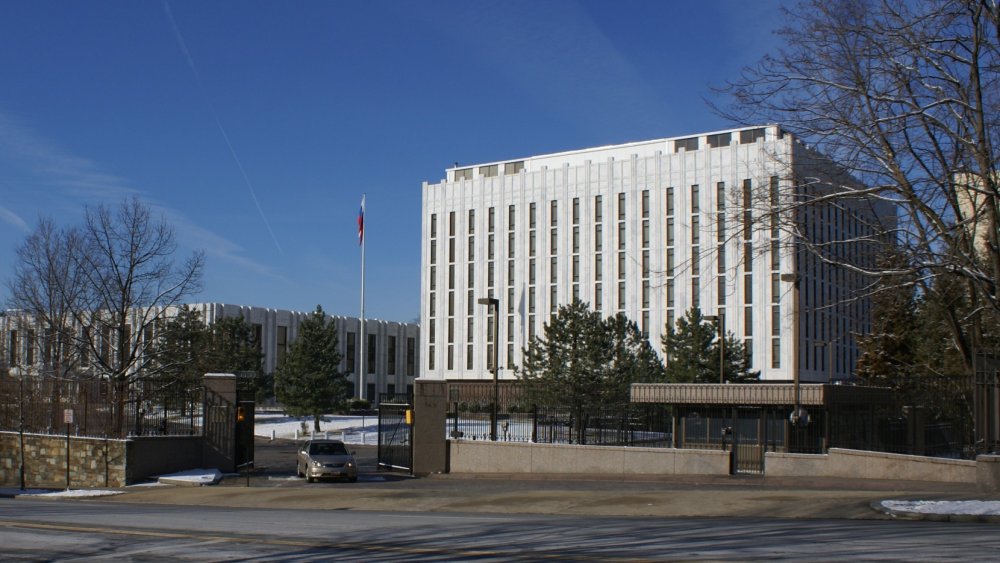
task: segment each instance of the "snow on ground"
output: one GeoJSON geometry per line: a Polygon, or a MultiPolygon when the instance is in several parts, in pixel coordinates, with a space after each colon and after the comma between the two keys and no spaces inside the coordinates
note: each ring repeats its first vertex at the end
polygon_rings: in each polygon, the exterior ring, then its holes
{"type": "Polygon", "coordinates": [[[83,489],[55,491],[46,489],[29,489],[23,490],[11,488],[0,488],[0,497],[9,496],[28,496],[50,498],[77,498],[106,496],[122,494],[125,491],[117,490],[83,489]]]}
{"type": "MultiPolygon", "coordinates": [[[[320,424],[321,432],[315,436],[321,438],[342,439],[346,444],[376,445],[378,440],[378,416],[322,415],[320,424]]],[[[259,413],[255,413],[254,427],[256,436],[268,438],[303,439],[310,437],[314,428],[312,417],[293,417],[279,413],[259,413]],[[302,429],[305,422],[305,430],[302,429]]]]}
{"type": "Polygon", "coordinates": [[[220,481],[222,477],[222,473],[217,469],[192,469],[175,473],[158,476],[158,482],[169,484],[206,485],[214,484],[220,481]]]}
{"type": "Polygon", "coordinates": [[[911,512],[923,514],[972,515],[987,515],[991,516],[1000,515],[1000,501],[986,501],[972,500],[950,501],[941,500],[929,501],[918,500],[904,501],[885,500],[880,503],[888,509],[906,512],[911,512]]]}

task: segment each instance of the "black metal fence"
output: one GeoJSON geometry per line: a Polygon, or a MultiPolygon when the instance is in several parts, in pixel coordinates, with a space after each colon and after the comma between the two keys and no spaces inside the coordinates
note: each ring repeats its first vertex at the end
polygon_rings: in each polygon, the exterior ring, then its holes
{"type": "MultiPolygon", "coordinates": [[[[543,406],[533,406],[526,412],[516,412],[504,411],[497,414],[496,431],[498,440],[520,442],[667,447],[671,444],[671,418],[669,408],[661,405],[617,405],[591,408],[574,408],[543,406]]],[[[492,412],[461,410],[461,403],[455,403],[448,415],[448,432],[449,437],[477,440],[490,440],[493,430],[492,412]]]]}
{"type": "Polygon", "coordinates": [[[203,389],[200,385],[186,387],[177,383],[166,383],[148,380],[119,383],[103,380],[74,380],[45,377],[0,377],[0,430],[50,434],[61,434],[67,431],[68,410],[71,414],[70,432],[79,436],[122,438],[129,436],[168,435],[200,435],[202,431],[203,389]]]}
{"type": "Polygon", "coordinates": [[[942,418],[923,408],[901,408],[890,400],[882,404],[839,404],[809,407],[810,421],[807,425],[792,425],[788,419],[792,406],[776,405],[737,409],[734,405],[669,405],[653,403],[637,403],[576,409],[559,406],[529,404],[522,387],[513,382],[502,382],[496,388],[492,382],[450,382],[446,433],[447,437],[471,440],[491,440],[494,430],[494,397],[498,398],[495,425],[496,439],[501,441],[689,448],[694,449],[722,449],[732,445],[735,433],[744,441],[753,440],[765,450],[804,453],[824,453],[830,448],[840,448],[956,458],[972,457],[977,451],[969,440],[971,417],[942,418]]]}

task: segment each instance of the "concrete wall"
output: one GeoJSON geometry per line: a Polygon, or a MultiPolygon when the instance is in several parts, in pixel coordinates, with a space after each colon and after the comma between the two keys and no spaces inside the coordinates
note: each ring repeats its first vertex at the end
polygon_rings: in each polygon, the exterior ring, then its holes
{"type": "Polygon", "coordinates": [[[417,380],[413,405],[415,418],[412,430],[413,464],[412,472],[416,475],[424,475],[432,473],[440,473],[446,471],[447,445],[442,435],[446,420],[447,383],[440,381],[417,380]]]}
{"type": "MultiPolygon", "coordinates": [[[[449,464],[448,471],[452,473],[499,474],[514,473],[619,475],[729,475],[729,452],[710,450],[563,445],[461,440],[448,440],[449,464]]],[[[797,476],[944,482],[978,484],[984,491],[995,492],[1000,488],[1000,456],[980,456],[977,461],[961,460],[839,449],[831,449],[828,454],[794,454],[771,452],[765,454],[765,475],[770,477],[797,476]]]]}
{"type": "Polygon", "coordinates": [[[712,450],[697,450],[544,444],[449,440],[449,473],[516,473],[630,475],[706,474],[722,475],[728,474],[729,456],[727,452],[712,450]]]}
{"type": "MultiPolygon", "coordinates": [[[[126,441],[98,438],[88,438],[71,436],[69,442],[69,484],[70,488],[121,487],[127,485],[126,470],[126,441]]],[[[25,486],[31,488],[66,488],[67,441],[65,436],[51,435],[25,434],[25,486]]],[[[20,451],[19,434],[15,432],[0,432],[0,487],[20,487],[20,451]]]]}
{"type": "Polygon", "coordinates": [[[184,470],[201,468],[203,463],[203,445],[204,439],[200,436],[159,436],[155,437],[135,437],[127,442],[127,460],[126,479],[129,484],[139,482],[151,476],[172,473],[184,470]]]}
{"type": "Polygon", "coordinates": [[[966,483],[977,483],[977,461],[972,461],[831,448],[827,454],[820,455],[765,452],[765,475],[770,476],[803,476],[924,481],[966,483]]]}

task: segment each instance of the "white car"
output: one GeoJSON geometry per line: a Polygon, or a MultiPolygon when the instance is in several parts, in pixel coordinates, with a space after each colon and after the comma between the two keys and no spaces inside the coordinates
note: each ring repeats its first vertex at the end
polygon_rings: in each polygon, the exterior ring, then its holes
{"type": "Polygon", "coordinates": [[[343,442],[339,440],[308,440],[298,449],[297,462],[297,476],[306,478],[310,484],[318,479],[326,479],[341,478],[355,483],[358,477],[357,464],[353,452],[349,452],[343,442]]]}

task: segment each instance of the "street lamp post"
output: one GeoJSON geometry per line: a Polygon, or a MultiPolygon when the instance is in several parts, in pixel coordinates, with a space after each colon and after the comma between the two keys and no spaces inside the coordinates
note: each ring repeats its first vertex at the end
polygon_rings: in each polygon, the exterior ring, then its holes
{"type": "Polygon", "coordinates": [[[498,412],[499,390],[498,381],[499,359],[499,300],[496,298],[479,298],[478,304],[483,305],[487,305],[487,310],[493,307],[494,313],[494,323],[493,338],[494,348],[493,367],[492,371],[494,386],[494,395],[491,419],[491,441],[497,441],[497,424],[498,412]]]}
{"type": "Polygon", "coordinates": [[[717,332],[719,340],[719,347],[720,351],[719,358],[719,364],[720,384],[725,383],[724,372],[725,374],[725,364],[724,355],[725,349],[724,330],[723,326],[725,317],[722,315],[713,315],[703,317],[708,321],[716,323],[717,332]]]}
{"type": "Polygon", "coordinates": [[[25,430],[24,403],[24,373],[19,370],[19,431],[20,453],[20,466],[19,470],[20,482],[20,490],[26,490],[25,473],[25,438],[24,434],[25,430]]]}
{"type": "Polygon", "coordinates": [[[799,294],[800,276],[796,273],[784,273],[780,275],[780,281],[792,283],[793,292],[792,305],[793,339],[792,337],[793,373],[794,407],[789,419],[793,426],[805,426],[809,421],[808,415],[800,404],[800,370],[798,342],[799,338],[799,294]]]}

